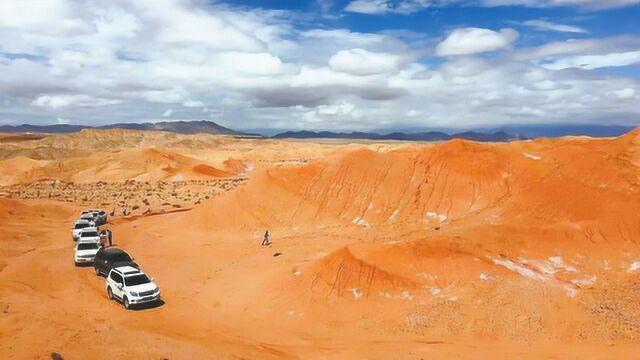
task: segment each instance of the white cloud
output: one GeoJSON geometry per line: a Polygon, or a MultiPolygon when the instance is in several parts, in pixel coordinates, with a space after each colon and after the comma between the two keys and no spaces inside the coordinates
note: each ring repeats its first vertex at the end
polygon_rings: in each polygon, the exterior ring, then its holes
{"type": "Polygon", "coordinates": [[[64,118],[59,117],[58,116],[56,120],[57,124],[65,125],[63,124],[69,124],[70,122],[69,120],[64,118]]]}
{"type": "Polygon", "coordinates": [[[346,101],[342,101],[337,103],[328,105],[321,105],[310,111],[305,112],[302,117],[303,120],[310,123],[321,123],[327,119],[325,118],[346,117],[357,119],[362,117],[362,112],[356,108],[354,104],[346,101]]]}
{"type": "MultiPolygon", "coordinates": [[[[420,33],[418,42],[410,34],[391,31],[369,33],[323,27],[300,26],[299,13],[243,8],[203,1],[167,0],[159,4],[151,0],[99,2],[51,0],[50,15],[23,14],[16,4],[37,8],[38,0],[0,1],[0,122],[54,122],[58,118],[97,124],[115,121],[145,121],[163,118],[157,115],[166,109],[167,120],[179,111],[180,119],[212,118],[232,128],[282,128],[363,130],[388,127],[466,127],[524,122],[597,122],[602,119],[634,119],[640,116],[635,100],[640,92],[640,83],[632,77],[612,76],[589,70],[603,66],[634,64],[640,44],[636,35],[554,42],[531,48],[517,48],[495,57],[473,54],[510,48],[518,34],[514,30],[456,29],[438,47],[435,39],[420,33]],[[581,67],[582,71],[555,71],[547,67],[581,67]],[[435,51],[441,55],[462,54],[431,61],[429,56],[435,51]]],[[[409,4],[425,6],[432,2],[387,1],[393,13],[410,10],[409,4]]]]}
{"type": "Polygon", "coordinates": [[[471,4],[486,7],[515,6],[521,6],[535,8],[578,7],[589,10],[594,10],[614,8],[629,6],[640,4],[640,0],[478,0],[474,1],[464,0],[353,0],[343,9],[348,12],[367,14],[385,14],[389,13],[404,14],[411,14],[425,9],[430,6],[445,7],[458,4],[465,5],[471,4]]]}
{"type": "Polygon", "coordinates": [[[56,109],[74,106],[77,107],[94,107],[117,104],[121,101],[118,100],[97,98],[87,95],[79,94],[77,95],[43,95],[38,97],[32,101],[32,105],[38,107],[56,109]]]}
{"type": "Polygon", "coordinates": [[[345,11],[358,13],[369,14],[382,14],[387,13],[390,9],[389,5],[387,0],[354,0],[345,7],[345,11]]]}
{"type": "Polygon", "coordinates": [[[634,89],[630,88],[624,88],[626,89],[616,90],[612,91],[611,93],[615,96],[620,99],[630,99],[635,97],[636,92],[634,89]]]}
{"type": "Polygon", "coordinates": [[[385,53],[373,53],[361,48],[347,50],[342,50],[338,52],[329,59],[329,64],[332,70],[339,72],[355,75],[371,75],[396,71],[402,59],[397,55],[385,53]]]}
{"type": "Polygon", "coordinates": [[[353,0],[343,9],[348,12],[367,14],[384,14],[388,13],[409,14],[423,10],[432,4],[432,0],[402,0],[398,1],[384,0],[353,0]]]}
{"type": "Polygon", "coordinates": [[[204,105],[204,103],[200,101],[191,100],[187,100],[182,103],[183,106],[188,107],[203,107],[204,105]]]}
{"type": "Polygon", "coordinates": [[[543,20],[530,20],[523,23],[523,24],[530,27],[540,30],[547,31],[565,32],[572,33],[588,33],[588,31],[580,27],[562,24],[559,24],[543,20]]]}
{"type": "Polygon", "coordinates": [[[173,110],[170,108],[168,109],[160,115],[163,117],[169,117],[173,114],[173,110]]]}
{"type": "Polygon", "coordinates": [[[508,6],[519,5],[531,7],[545,8],[550,7],[577,6],[595,9],[612,8],[628,6],[639,4],[640,0],[482,0],[482,4],[486,6],[508,6]]]}
{"type": "Polygon", "coordinates": [[[450,55],[465,55],[493,51],[503,49],[509,47],[519,36],[518,32],[512,29],[503,29],[498,32],[489,29],[477,28],[462,28],[455,30],[443,41],[436,47],[436,53],[443,56],[450,55]]]}
{"type": "Polygon", "coordinates": [[[578,68],[590,70],[599,68],[627,66],[633,64],[640,63],[640,51],[629,51],[631,52],[616,53],[612,53],[600,55],[584,55],[568,57],[565,57],[542,63],[542,66],[551,70],[561,70],[571,68],[578,68]]]}

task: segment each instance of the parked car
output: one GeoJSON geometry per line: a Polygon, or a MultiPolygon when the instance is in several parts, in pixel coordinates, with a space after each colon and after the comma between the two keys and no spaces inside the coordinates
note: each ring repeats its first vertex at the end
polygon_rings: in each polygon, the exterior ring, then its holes
{"type": "Polygon", "coordinates": [[[97,209],[91,209],[82,212],[83,216],[85,214],[90,214],[94,217],[93,218],[97,225],[102,225],[107,223],[107,215],[105,211],[97,209]]]}
{"type": "Polygon", "coordinates": [[[94,242],[100,244],[101,240],[99,233],[99,229],[96,227],[89,227],[82,229],[77,239],[78,242],[94,242]]]}
{"type": "Polygon", "coordinates": [[[127,253],[120,249],[116,248],[101,248],[96,254],[94,261],[94,268],[97,276],[108,275],[112,268],[124,266],[128,266],[139,269],[139,265],[135,263],[131,257],[127,253]]]}
{"type": "Polygon", "coordinates": [[[93,228],[96,226],[94,222],[84,219],[82,219],[75,222],[72,228],[72,237],[75,242],[78,238],[79,238],[80,234],[84,229],[93,228]]]}
{"type": "Polygon", "coordinates": [[[92,264],[94,261],[96,253],[101,249],[101,244],[98,242],[91,242],[79,241],[75,247],[75,251],[74,258],[76,267],[81,264],[92,264]]]}
{"type": "Polygon", "coordinates": [[[96,218],[94,214],[92,212],[88,211],[84,211],[80,216],[79,220],[84,220],[91,221],[95,223],[96,222],[96,218]]]}
{"type": "Polygon", "coordinates": [[[120,300],[125,308],[129,309],[132,305],[156,302],[160,300],[160,288],[148,276],[138,269],[130,266],[120,266],[112,269],[109,273],[106,280],[106,287],[107,295],[110,300],[116,299],[120,300]]]}

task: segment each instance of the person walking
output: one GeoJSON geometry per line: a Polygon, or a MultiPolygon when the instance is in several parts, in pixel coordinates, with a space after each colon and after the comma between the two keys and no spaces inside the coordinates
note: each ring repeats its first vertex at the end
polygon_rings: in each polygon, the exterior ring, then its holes
{"type": "Polygon", "coordinates": [[[261,246],[267,246],[271,245],[271,243],[269,237],[270,237],[269,232],[270,231],[266,230],[264,236],[261,246]]]}
{"type": "Polygon", "coordinates": [[[107,230],[101,230],[99,234],[100,238],[100,246],[104,248],[105,246],[106,248],[107,238],[107,230]]]}
{"type": "Polygon", "coordinates": [[[111,247],[113,246],[112,241],[112,232],[109,228],[108,230],[107,228],[106,233],[107,231],[108,246],[111,247]]]}

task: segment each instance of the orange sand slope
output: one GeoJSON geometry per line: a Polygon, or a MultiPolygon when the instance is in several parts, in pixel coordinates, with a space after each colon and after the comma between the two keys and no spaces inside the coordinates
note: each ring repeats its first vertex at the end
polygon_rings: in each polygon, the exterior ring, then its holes
{"type": "MultiPolygon", "coordinates": [[[[130,313],[105,299],[104,282],[88,269],[74,269],[69,227],[80,207],[43,200],[1,200],[0,205],[0,230],[5,236],[0,247],[0,354],[10,358],[43,357],[54,350],[75,359],[91,351],[98,358],[411,358],[633,358],[640,350],[640,190],[640,130],[615,139],[563,138],[500,144],[484,144],[457,140],[433,145],[362,145],[316,149],[321,156],[312,163],[283,167],[261,162],[244,186],[208,200],[188,212],[130,218],[115,217],[111,225],[118,245],[135,255],[144,270],[153,275],[163,290],[164,306],[130,313]],[[264,229],[270,229],[274,245],[268,249],[259,246],[264,229]]],[[[150,171],[132,156],[121,176],[167,178],[156,175],[166,165],[163,151],[156,152],[159,165],[150,171]]],[[[211,171],[195,170],[198,162],[174,149],[172,169],[190,176],[211,171]]],[[[80,179],[109,178],[109,168],[93,169],[80,179]]],[[[312,159],[312,146],[291,142],[290,149],[300,145],[312,159]]],[[[234,163],[221,171],[235,173],[234,163]]],[[[254,165],[247,157],[241,167],[254,165]]]]}
{"type": "Polygon", "coordinates": [[[235,175],[236,168],[230,171],[213,167],[186,156],[155,149],[134,149],[130,150],[117,150],[109,152],[99,152],[87,157],[54,161],[50,160],[34,160],[22,157],[11,158],[0,163],[5,184],[24,183],[36,181],[43,179],[56,179],[81,183],[97,182],[106,179],[110,181],[123,181],[127,180],[148,181],[167,180],[171,181],[196,179],[201,178],[212,178],[229,177],[235,175]]]}

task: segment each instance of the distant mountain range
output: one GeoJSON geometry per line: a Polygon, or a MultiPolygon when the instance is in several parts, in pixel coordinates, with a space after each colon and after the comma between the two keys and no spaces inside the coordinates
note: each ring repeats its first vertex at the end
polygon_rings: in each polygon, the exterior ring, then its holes
{"type": "Polygon", "coordinates": [[[399,140],[422,141],[444,141],[458,138],[476,141],[489,142],[504,142],[516,140],[523,140],[528,138],[509,134],[503,131],[488,133],[470,131],[457,133],[450,135],[446,133],[435,131],[412,133],[396,132],[385,134],[362,132],[356,132],[346,133],[322,131],[323,132],[305,131],[289,131],[272,136],[272,138],[285,138],[308,139],[312,138],[355,139],[384,140],[399,140]]]}
{"type": "Polygon", "coordinates": [[[26,124],[14,126],[8,125],[0,126],[0,132],[9,133],[23,132],[46,133],[70,133],[79,131],[85,129],[119,129],[142,130],[151,130],[166,131],[184,134],[188,134],[203,133],[225,135],[244,136],[259,136],[259,135],[247,133],[230,129],[211,121],[201,120],[203,121],[179,121],[148,123],[120,123],[96,127],[77,125],[67,125],[63,124],[49,125],[32,125],[26,124]]]}
{"type": "MultiPolygon", "coordinates": [[[[279,133],[269,137],[279,139],[285,138],[308,139],[315,138],[334,139],[404,140],[415,141],[444,141],[457,138],[486,142],[503,142],[540,137],[556,137],[570,135],[583,135],[595,137],[608,137],[621,135],[633,129],[633,126],[574,124],[551,124],[547,125],[507,125],[497,128],[460,132],[450,129],[442,131],[427,129],[404,129],[393,132],[385,133],[381,129],[372,132],[290,131],[279,133]]],[[[239,136],[263,136],[255,133],[273,134],[273,130],[248,132],[238,131],[224,127],[214,122],[205,120],[195,121],[169,121],[153,123],[119,123],[95,127],[90,126],[58,124],[54,125],[6,125],[0,126],[0,133],[69,133],[76,132],[86,129],[119,129],[167,131],[184,134],[202,133],[239,136]]]]}

